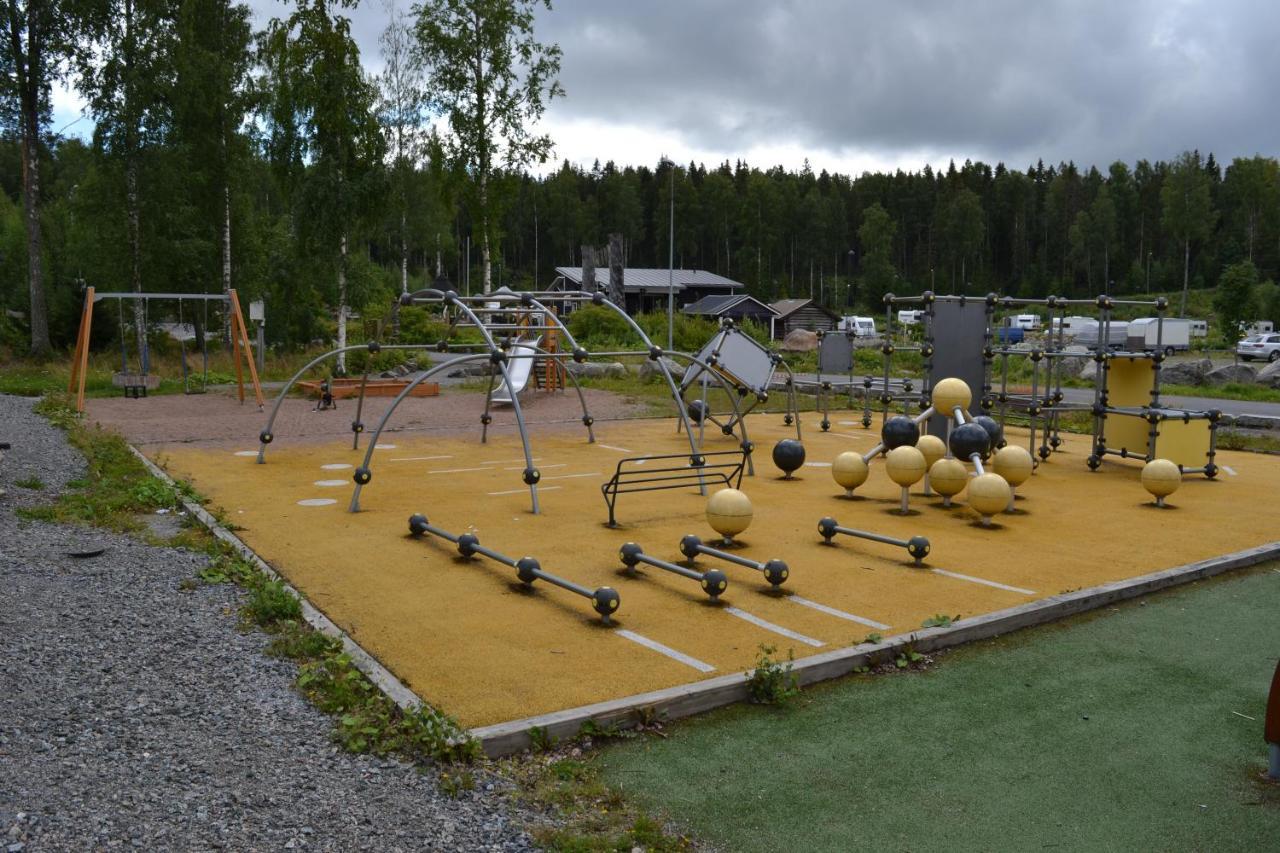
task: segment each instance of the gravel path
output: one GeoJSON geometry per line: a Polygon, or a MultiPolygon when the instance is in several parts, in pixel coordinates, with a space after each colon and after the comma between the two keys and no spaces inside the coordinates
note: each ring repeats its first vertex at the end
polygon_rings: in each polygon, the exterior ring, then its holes
{"type": "Polygon", "coordinates": [[[344,754],[331,744],[331,721],[292,690],[293,665],[264,655],[265,636],[237,631],[237,592],[229,586],[202,586],[184,593],[179,584],[194,575],[204,558],[189,552],[151,547],[127,537],[18,520],[14,505],[48,500],[84,467],[63,436],[31,412],[31,401],[0,395],[0,440],[13,442],[0,467],[0,551],[0,785],[0,852],[108,849],[524,850],[532,844],[520,826],[532,817],[518,813],[496,784],[477,774],[479,789],[452,799],[438,790],[434,775],[399,762],[344,754]],[[101,556],[77,560],[66,553],[90,543],[107,547],[101,556]],[[47,486],[39,492],[15,487],[14,481],[37,475],[47,486]]]}

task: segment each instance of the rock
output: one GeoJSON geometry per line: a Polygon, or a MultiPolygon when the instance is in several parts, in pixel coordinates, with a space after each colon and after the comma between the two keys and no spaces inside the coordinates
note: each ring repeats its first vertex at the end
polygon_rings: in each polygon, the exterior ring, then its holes
{"type": "Polygon", "coordinates": [[[1065,354],[1072,354],[1061,359],[1062,365],[1061,370],[1063,375],[1079,374],[1084,378],[1090,378],[1094,377],[1094,371],[1090,371],[1088,377],[1084,377],[1084,367],[1093,365],[1091,354],[1087,347],[1072,344],[1066,347],[1061,351],[1065,354]]]}
{"type": "Polygon", "coordinates": [[[818,345],[818,337],[815,332],[801,329],[794,329],[786,335],[780,347],[782,351],[797,352],[805,352],[817,350],[818,345]]]}
{"type": "Polygon", "coordinates": [[[1212,369],[1206,374],[1205,379],[1208,384],[1218,386],[1233,383],[1248,383],[1254,381],[1257,372],[1255,368],[1242,364],[1231,364],[1212,369]]]}
{"type": "Polygon", "coordinates": [[[1272,388],[1280,388],[1280,360],[1270,363],[1259,370],[1254,381],[1272,388]]]}
{"type": "Polygon", "coordinates": [[[1191,385],[1205,385],[1206,376],[1213,367],[1212,363],[1208,358],[1197,361],[1187,361],[1164,365],[1161,374],[1161,382],[1168,384],[1191,385]]]}
{"type": "MultiPolygon", "coordinates": [[[[657,363],[650,359],[646,359],[639,364],[639,377],[646,381],[658,380],[662,379],[662,374],[658,367],[657,363]]],[[[683,377],[685,369],[673,360],[665,356],[660,359],[666,367],[675,381],[679,383],[683,377]]]]}
{"type": "Polygon", "coordinates": [[[570,361],[565,365],[567,370],[575,376],[581,378],[619,378],[625,376],[626,372],[624,365],[618,362],[585,362],[581,363],[570,361]]]}
{"type": "Polygon", "coordinates": [[[1242,414],[1229,417],[1232,426],[1243,429],[1268,430],[1280,428],[1280,418],[1261,415],[1242,414]]]}
{"type": "MultiPolygon", "coordinates": [[[[1096,381],[1097,377],[1097,370],[1098,364],[1091,359],[1083,361],[1078,374],[1080,379],[1086,380],[1092,382],[1096,381]]],[[[1075,362],[1075,359],[1070,360],[1075,362]]]]}
{"type": "Polygon", "coordinates": [[[449,378],[475,377],[488,375],[489,367],[487,363],[480,362],[478,363],[472,363],[463,365],[447,373],[449,378]]]}

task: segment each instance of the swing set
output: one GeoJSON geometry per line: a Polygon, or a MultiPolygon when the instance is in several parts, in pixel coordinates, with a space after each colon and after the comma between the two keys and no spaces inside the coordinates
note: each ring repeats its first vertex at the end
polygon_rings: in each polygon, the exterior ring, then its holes
{"type": "Polygon", "coordinates": [[[125,301],[142,303],[142,322],[145,331],[150,301],[159,300],[178,302],[178,336],[183,374],[184,394],[202,393],[208,378],[208,352],[207,348],[208,306],[210,302],[225,302],[230,323],[239,399],[242,404],[245,399],[244,364],[248,365],[250,378],[259,410],[263,407],[264,401],[250,340],[236,290],[223,294],[101,292],[87,286],[67,393],[76,393],[76,411],[84,410],[84,395],[94,309],[96,303],[106,299],[116,299],[120,313],[121,363],[120,379],[126,397],[137,398],[146,397],[150,374],[149,350],[143,333],[141,350],[138,354],[138,371],[131,371],[124,308],[125,301]],[[192,388],[190,367],[187,356],[183,315],[183,301],[202,302],[204,322],[198,332],[204,377],[197,391],[192,388]]]}

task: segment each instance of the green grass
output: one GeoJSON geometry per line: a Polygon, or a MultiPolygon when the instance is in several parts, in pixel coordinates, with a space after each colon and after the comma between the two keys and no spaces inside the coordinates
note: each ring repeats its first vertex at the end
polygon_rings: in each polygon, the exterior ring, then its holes
{"type": "Polygon", "coordinates": [[[175,509],[179,506],[178,497],[166,483],[152,476],[143,464],[133,455],[125,441],[118,433],[81,423],[71,408],[70,399],[64,396],[49,396],[37,403],[37,411],[67,432],[68,441],[83,454],[86,462],[86,476],[68,484],[68,491],[50,504],[18,510],[21,516],[44,521],[98,526],[121,532],[138,531],[142,526],[136,515],[162,509],[175,509]]]}
{"type": "Polygon", "coordinates": [[[1018,634],[951,653],[930,669],[886,676],[860,676],[806,692],[807,701],[787,713],[741,706],[666,731],[666,739],[645,738],[620,744],[599,758],[604,780],[628,799],[672,818],[705,841],[730,850],[917,850],[940,846],[962,850],[1099,849],[1271,849],[1280,820],[1280,786],[1264,784],[1263,709],[1280,639],[1280,573],[1273,564],[1247,575],[1205,583],[1091,617],[1018,634]]]}
{"type": "Polygon", "coordinates": [[[39,477],[34,476],[30,476],[15,481],[14,485],[20,488],[31,490],[43,490],[45,485],[39,477]]]}
{"type": "Polygon", "coordinates": [[[1161,395],[1189,396],[1216,399],[1225,399],[1275,403],[1280,402],[1280,390],[1269,388],[1263,385],[1248,383],[1229,383],[1222,386],[1192,386],[1168,384],[1161,384],[1161,395]]]}

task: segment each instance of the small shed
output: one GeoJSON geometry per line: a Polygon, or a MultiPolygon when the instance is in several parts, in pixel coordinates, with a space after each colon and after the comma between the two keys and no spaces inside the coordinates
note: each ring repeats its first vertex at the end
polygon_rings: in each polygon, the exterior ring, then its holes
{"type": "Polygon", "coordinates": [[[772,338],[777,339],[785,338],[788,333],[796,329],[827,332],[835,330],[838,326],[840,318],[837,314],[817,304],[811,299],[784,299],[768,305],[776,314],[772,329],[772,338]]]}
{"type": "Polygon", "coordinates": [[[731,319],[736,321],[751,320],[767,328],[778,314],[770,306],[748,295],[709,295],[683,308],[683,313],[693,316],[699,316],[716,320],[731,319]]]}
{"type": "MultiPolygon", "coordinates": [[[[709,295],[733,295],[746,288],[744,284],[704,270],[633,268],[623,269],[623,287],[626,301],[625,310],[630,314],[665,311],[669,294],[674,295],[675,306],[679,309],[709,295]]],[[[553,291],[577,291],[583,288],[584,271],[583,267],[556,267],[557,277],[549,288],[553,291]]],[[[608,269],[595,271],[598,288],[607,286],[609,275],[608,269]]]]}

